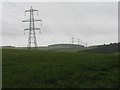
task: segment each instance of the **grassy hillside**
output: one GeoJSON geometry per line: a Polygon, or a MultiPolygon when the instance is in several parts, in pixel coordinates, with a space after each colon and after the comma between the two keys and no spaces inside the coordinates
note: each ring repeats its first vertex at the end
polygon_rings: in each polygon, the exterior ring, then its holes
{"type": "Polygon", "coordinates": [[[85,50],[83,51],[88,52],[101,53],[111,53],[120,52],[120,50],[117,48],[120,47],[120,43],[111,43],[107,45],[104,45],[92,46],[92,49],[85,50]]]}
{"type": "Polygon", "coordinates": [[[118,65],[117,54],[103,54],[89,53],[83,52],[85,53],[79,52],[65,52],[49,51],[29,50],[27,50],[3,49],[3,54],[2,52],[3,58],[2,60],[3,64],[3,88],[29,88],[59,88],[57,87],[64,88],[112,88],[118,87],[118,65]]]}

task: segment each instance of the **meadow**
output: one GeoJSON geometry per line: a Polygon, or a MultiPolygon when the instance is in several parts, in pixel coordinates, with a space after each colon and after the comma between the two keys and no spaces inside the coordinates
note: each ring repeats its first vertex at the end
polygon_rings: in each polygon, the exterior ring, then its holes
{"type": "Polygon", "coordinates": [[[2,52],[2,87],[5,88],[117,88],[118,86],[118,54],[116,53],[107,54],[97,53],[84,52],[80,51],[78,52],[50,51],[31,50],[3,49],[2,52]]]}

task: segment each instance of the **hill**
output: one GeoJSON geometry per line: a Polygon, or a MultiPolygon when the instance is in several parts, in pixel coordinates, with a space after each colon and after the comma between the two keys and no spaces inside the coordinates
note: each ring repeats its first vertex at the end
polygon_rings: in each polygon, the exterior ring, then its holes
{"type": "Polygon", "coordinates": [[[81,50],[85,49],[85,47],[81,45],[75,44],[52,44],[54,45],[49,45],[48,48],[48,50],[52,50],[63,51],[74,51],[81,50]]]}
{"type": "Polygon", "coordinates": [[[14,46],[0,46],[0,48],[17,48],[14,46]]]}
{"type": "Polygon", "coordinates": [[[92,49],[86,50],[83,51],[88,52],[102,53],[111,53],[120,52],[120,50],[117,48],[120,47],[120,43],[111,43],[106,45],[104,44],[105,45],[92,46],[91,45],[92,49]]]}

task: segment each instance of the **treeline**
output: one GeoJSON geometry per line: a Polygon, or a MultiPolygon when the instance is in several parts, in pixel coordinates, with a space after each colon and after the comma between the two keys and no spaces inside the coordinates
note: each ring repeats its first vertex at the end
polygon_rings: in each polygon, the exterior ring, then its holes
{"type": "Polygon", "coordinates": [[[120,46],[120,42],[118,43],[112,43],[105,45],[107,44],[95,46],[91,46],[92,48],[93,49],[85,50],[83,51],[88,52],[102,53],[111,53],[120,52],[119,48],[120,46]]]}

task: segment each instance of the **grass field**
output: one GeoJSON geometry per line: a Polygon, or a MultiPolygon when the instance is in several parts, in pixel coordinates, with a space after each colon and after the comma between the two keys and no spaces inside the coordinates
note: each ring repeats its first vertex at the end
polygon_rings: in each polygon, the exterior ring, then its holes
{"type": "Polygon", "coordinates": [[[21,50],[13,49],[15,50],[9,49],[3,49],[2,56],[2,70],[3,80],[2,84],[3,88],[51,88],[117,88],[118,86],[118,59],[117,54],[99,54],[95,53],[79,52],[67,52],[49,51],[29,50],[21,50]]]}

